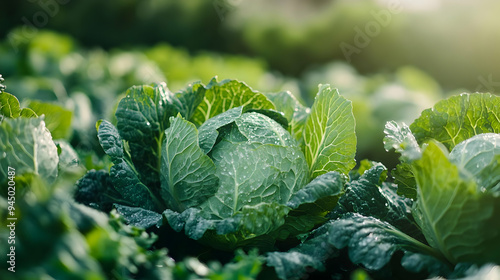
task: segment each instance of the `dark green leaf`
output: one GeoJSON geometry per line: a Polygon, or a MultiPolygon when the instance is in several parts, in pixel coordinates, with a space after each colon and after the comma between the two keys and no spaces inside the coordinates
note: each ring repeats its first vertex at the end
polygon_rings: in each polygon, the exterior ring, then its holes
{"type": "Polygon", "coordinates": [[[328,227],[324,226],[311,232],[309,238],[295,248],[293,248],[286,252],[271,252],[266,255],[266,264],[274,268],[279,279],[303,279],[307,277],[309,273],[315,270],[321,271],[325,270],[325,263],[327,259],[338,256],[338,251],[332,244],[328,242],[328,227]]]}
{"type": "Polygon", "coordinates": [[[170,103],[171,94],[165,86],[161,84],[154,87],[146,86],[135,86],[130,88],[127,92],[126,97],[121,100],[116,111],[117,124],[117,128],[121,137],[128,142],[130,148],[131,158],[141,177],[144,182],[156,184],[160,181],[159,175],[160,169],[161,146],[163,141],[164,131],[169,125],[169,118],[178,114],[177,108],[170,103]]]}
{"type": "Polygon", "coordinates": [[[119,163],[124,156],[123,142],[120,136],[116,127],[109,122],[103,119],[98,125],[98,136],[100,144],[106,154],[111,158],[112,162],[116,164],[119,163]]]}
{"type": "Polygon", "coordinates": [[[104,212],[110,212],[114,204],[123,201],[122,195],[115,190],[109,174],[102,170],[99,171],[91,170],[76,182],[76,190],[74,196],[75,201],[104,212]]]}
{"type": "Polygon", "coordinates": [[[115,203],[115,207],[118,213],[120,213],[128,224],[142,228],[146,229],[150,227],[158,224],[162,219],[162,214],[152,211],[146,210],[140,207],[132,207],[116,204],[115,203]]]}
{"type": "Polygon", "coordinates": [[[434,256],[436,263],[441,256],[438,251],[431,248],[407,235],[388,223],[379,220],[372,217],[367,217],[354,213],[348,213],[340,219],[332,222],[329,228],[329,240],[336,248],[340,248],[348,247],[350,260],[356,264],[361,264],[365,267],[372,270],[378,270],[388,264],[393,254],[398,250],[424,253],[427,255],[434,256]]]}
{"type": "Polygon", "coordinates": [[[411,213],[412,201],[401,197],[396,194],[394,185],[387,183],[383,183],[381,179],[385,178],[386,168],[381,164],[377,164],[368,170],[358,179],[347,184],[345,193],[340,199],[337,207],[334,212],[334,216],[338,217],[345,213],[350,212],[357,213],[364,216],[370,216],[381,220],[387,222],[415,238],[423,240],[421,233],[412,218],[411,213]]]}
{"type": "Polygon", "coordinates": [[[113,184],[124,200],[129,206],[134,206],[143,208],[147,210],[158,210],[162,208],[161,203],[158,202],[155,196],[149,188],[139,180],[137,173],[123,158],[120,162],[112,166],[110,170],[110,174],[113,184]]]}

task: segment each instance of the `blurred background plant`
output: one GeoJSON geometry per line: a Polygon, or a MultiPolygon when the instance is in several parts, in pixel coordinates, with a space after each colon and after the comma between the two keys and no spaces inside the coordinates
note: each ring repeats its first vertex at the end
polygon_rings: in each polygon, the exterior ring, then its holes
{"type": "Polygon", "coordinates": [[[500,77],[499,60],[495,54],[500,42],[500,34],[496,12],[500,4],[492,0],[454,2],[450,0],[429,1],[389,0],[362,0],[266,1],[216,0],[170,1],[151,0],[139,1],[121,0],[106,4],[95,0],[81,1],[11,1],[3,4],[0,13],[0,70],[6,79],[5,86],[23,102],[34,99],[59,103],[73,112],[71,143],[78,149],[91,151],[96,148],[94,128],[95,120],[112,115],[116,98],[132,85],[166,81],[170,89],[175,90],[197,80],[207,83],[211,77],[240,79],[259,91],[289,90],[307,105],[311,104],[319,83],[330,83],[354,103],[357,124],[359,157],[382,161],[390,166],[395,157],[382,150],[382,133],[384,121],[393,120],[411,122],[422,109],[429,107],[443,96],[462,91],[495,91],[500,84],[495,82],[500,77]]]}

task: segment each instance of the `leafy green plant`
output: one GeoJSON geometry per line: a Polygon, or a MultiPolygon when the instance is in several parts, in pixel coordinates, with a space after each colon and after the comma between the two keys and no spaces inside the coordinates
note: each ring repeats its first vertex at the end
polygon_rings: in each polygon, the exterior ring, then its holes
{"type": "MultiPolygon", "coordinates": [[[[51,130],[61,130],[57,125],[49,129],[51,121],[46,124],[43,116],[38,117],[29,107],[21,109],[17,98],[3,91],[0,95],[1,114],[0,133],[1,137],[0,146],[0,184],[10,186],[0,191],[0,219],[2,223],[0,230],[0,250],[10,253],[0,256],[1,264],[0,279],[37,279],[41,278],[62,279],[197,279],[203,277],[210,279],[254,279],[260,271],[262,261],[256,252],[245,253],[237,252],[234,260],[224,265],[216,261],[205,264],[192,258],[176,262],[167,255],[167,248],[155,248],[158,237],[142,228],[126,225],[124,219],[113,209],[108,215],[75,202],[70,195],[73,191],[74,181],[66,176],[68,172],[74,172],[82,177],[78,156],[68,143],[59,140],[53,141],[51,130]],[[11,226],[7,227],[4,221],[8,221],[11,226]]],[[[49,114],[51,110],[60,111],[51,104],[45,106],[37,104],[49,114]]]]}
{"type": "Polygon", "coordinates": [[[84,195],[93,191],[85,187],[95,175],[92,171],[80,181],[76,197],[85,197],[81,202],[103,209],[98,196],[105,196],[114,200],[116,208],[130,223],[146,227],[168,223],[176,231],[184,231],[186,235],[214,247],[226,250],[244,246],[255,246],[268,251],[276,239],[285,239],[306,232],[326,220],[325,215],[335,206],[349,171],[355,164],[354,158],[356,142],[351,104],[327,85],[320,87],[316,102],[311,109],[306,109],[287,92],[271,94],[271,99],[236,80],[218,81],[214,79],[206,86],[196,83],[177,93],[172,93],[162,84],[154,86],[137,86],[130,88],[116,109],[117,127],[106,121],[98,122],[98,136],[104,150],[114,163],[109,173],[112,184],[102,187],[103,179],[92,184],[97,188],[105,189],[104,194],[84,195]],[[293,112],[282,113],[276,110],[294,104],[293,112]]]}
{"type": "MultiPolygon", "coordinates": [[[[351,172],[351,181],[346,184],[345,193],[329,216],[330,220],[319,228],[308,233],[300,245],[285,252],[272,252],[267,254],[267,264],[275,268],[279,279],[292,279],[309,274],[310,269],[324,271],[329,269],[325,265],[328,261],[341,262],[344,249],[353,263],[366,269],[377,279],[423,278],[442,276],[454,278],[485,275],[494,276],[500,260],[500,228],[497,222],[500,215],[499,123],[497,105],[500,98],[489,94],[476,93],[450,97],[437,103],[433,108],[425,110],[409,127],[392,122],[387,122],[385,143],[386,149],[394,149],[401,154],[401,162],[393,172],[396,184],[388,181],[386,168],[379,163],[363,161],[357,171],[351,172]]],[[[333,275],[339,272],[329,271],[333,275]]]]}

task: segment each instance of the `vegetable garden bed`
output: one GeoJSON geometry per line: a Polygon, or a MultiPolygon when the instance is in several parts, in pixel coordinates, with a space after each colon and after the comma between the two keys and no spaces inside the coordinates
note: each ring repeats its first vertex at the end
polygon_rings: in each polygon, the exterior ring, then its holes
{"type": "Polygon", "coordinates": [[[97,121],[97,137],[105,154],[99,163],[84,161],[78,151],[58,135],[66,135],[70,125],[63,120],[72,114],[53,104],[32,102],[23,109],[16,97],[6,92],[0,93],[0,182],[4,187],[0,199],[2,222],[14,223],[14,229],[4,226],[0,229],[2,244],[2,279],[305,279],[422,279],[437,277],[476,279],[500,279],[500,110],[500,98],[487,93],[463,94],[444,99],[425,111],[410,125],[394,122],[386,123],[384,144],[387,151],[394,149],[400,155],[398,167],[390,171],[381,163],[363,160],[356,164],[356,125],[351,103],[330,85],[321,85],[311,108],[304,106],[289,92],[261,93],[236,80],[219,81],[215,77],[208,84],[194,83],[175,93],[170,91],[164,83],[131,87],[119,101],[113,119],[97,121]]]}

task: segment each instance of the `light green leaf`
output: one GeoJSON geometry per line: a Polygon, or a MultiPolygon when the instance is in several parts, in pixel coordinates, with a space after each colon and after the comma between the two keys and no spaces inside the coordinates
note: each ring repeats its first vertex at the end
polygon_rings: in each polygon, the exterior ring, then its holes
{"type": "Polygon", "coordinates": [[[413,214],[430,245],[444,254],[451,263],[466,262],[481,263],[488,262],[500,262],[500,225],[497,220],[500,215],[500,198],[489,192],[482,192],[472,177],[464,175],[457,166],[449,161],[444,147],[435,141],[431,141],[425,149],[421,159],[413,163],[413,169],[418,188],[417,197],[413,214]]]}
{"type": "Polygon", "coordinates": [[[408,198],[416,199],[417,191],[416,181],[415,180],[412,169],[411,164],[407,163],[399,163],[396,167],[391,173],[394,178],[394,182],[398,185],[397,193],[408,198]]]}
{"type": "Polygon", "coordinates": [[[237,118],[241,116],[243,107],[237,107],[228,110],[208,120],[200,126],[198,131],[199,137],[199,145],[207,155],[214,146],[219,135],[218,129],[224,126],[234,122],[237,118]]]}
{"type": "Polygon", "coordinates": [[[4,92],[0,91],[0,114],[8,118],[18,118],[21,112],[20,104],[17,98],[13,95],[6,92],[4,92]]]}
{"type": "Polygon", "coordinates": [[[407,162],[412,161],[418,159],[421,155],[421,151],[419,146],[415,138],[410,129],[404,122],[401,126],[394,121],[386,122],[384,133],[385,133],[384,144],[386,151],[390,151],[392,149],[401,154],[400,160],[403,162],[407,162]]]}
{"type": "Polygon", "coordinates": [[[242,215],[240,233],[244,239],[249,239],[258,236],[270,233],[280,227],[285,223],[285,217],[291,209],[285,205],[274,202],[268,203],[263,202],[256,205],[244,205],[241,210],[236,213],[237,216],[242,215]]]}
{"type": "MultiPolygon", "coordinates": [[[[34,111],[38,115],[45,115],[45,122],[47,127],[52,135],[53,139],[68,139],[71,135],[72,131],[71,127],[72,117],[72,112],[56,104],[49,103],[45,102],[33,101],[29,101],[28,107],[34,111]]],[[[29,111],[22,111],[25,116],[29,111]]]]}
{"type": "Polygon", "coordinates": [[[275,121],[272,119],[262,114],[255,112],[251,112],[243,114],[243,115],[234,121],[242,135],[243,134],[251,143],[272,144],[287,147],[298,147],[297,143],[291,136],[288,131],[275,121]]]}
{"type": "Polygon", "coordinates": [[[287,119],[290,126],[289,130],[292,136],[297,140],[303,142],[303,128],[310,113],[310,109],[302,105],[292,93],[288,91],[282,91],[284,92],[272,93],[268,93],[264,94],[275,104],[277,111],[283,112],[286,119],[287,119]]]}
{"type": "Polygon", "coordinates": [[[269,144],[263,145],[246,142],[233,143],[223,139],[213,150],[212,157],[217,167],[216,175],[220,180],[220,186],[216,194],[205,203],[202,208],[220,218],[231,217],[245,205],[256,205],[262,202],[276,202],[284,205],[298,189],[305,185],[307,178],[307,166],[304,158],[300,150],[290,147],[283,147],[269,144]]]}
{"type": "Polygon", "coordinates": [[[289,124],[287,119],[285,118],[283,113],[275,110],[269,109],[252,109],[247,111],[247,112],[251,112],[258,113],[264,115],[268,117],[280,125],[287,130],[289,129],[289,124]]]}
{"type": "Polygon", "coordinates": [[[33,118],[29,119],[23,118],[5,119],[0,123],[0,164],[2,167],[0,171],[0,183],[6,183],[8,176],[8,167],[14,168],[16,176],[20,176],[24,174],[35,174],[50,182],[56,178],[58,171],[58,165],[59,159],[56,146],[53,141],[50,133],[45,126],[44,118],[33,118]]]}
{"type": "Polygon", "coordinates": [[[212,161],[202,150],[198,145],[198,133],[194,125],[180,117],[170,119],[171,124],[165,133],[165,139],[162,146],[161,165],[161,196],[171,210],[181,212],[191,207],[196,207],[203,203],[217,191],[219,181],[215,174],[216,172],[216,166],[212,161]]]}
{"type": "Polygon", "coordinates": [[[207,89],[203,100],[196,110],[192,118],[192,122],[199,126],[209,119],[232,108],[243,106],[245,111],[252,109],[275,109],[274,104],[268,100],[266,96],[258,92],[254,91],[244,83],[236,80],[224,80],[218,83],[215,78],[207,85],[207,89]]]}
{"type": "Polygon", "coordinates": [[[38,117],[36,113],[32,109],[28,108],[20,108],[20,104],[17,98],[13,95],[6,92],[0,92],[0,116],[3,116],[7,118],[12,118],[25,117],[27,118],[38,117]]]}
{"type": "Polygon", "coordinates": [[[356,139],[355,130],[355,122],[352,110],[352,106],[351,102],[340,96],[337,90],[332,88],[328,85],[323,85],[320,88],[304,128],[304,154],[309,165],[310,175],[313,178],[330,171],[336,171],[347,175],[350,170],[355,166],[356,139]]]}
{"type": "Polygon", "coordinates": [[[462,94],[458,96],[453,96],[445,100],[440,101],[431,109],[424,110],[419,118],[414,121],[410,127],[411,130],[420,144],[427,142],[430,139],[434,139],[444,144],[450,151],[459,143],[475,135],[491,132],[494,133],[500,133],[500,115],[498,109],[500,106],[500,97],[486,93],[477,93],[473,94],[462,94]]]}
{"type": "Polygon", "coordinates": [[[39,116],[31,109],[29,108],[24,108],[22,109],[21,110],[20,115],[21,117],[30,118],[35,118],[39,116]]]}
{"type": "Polygon", "coordinates": [[[500,134],[487,133],[485,134],[479,134],[460,143],[453,149],[449,156],[449,160],[458,166],[463,171],[474,177],[479,188],[479,190],[492,190],[498,193],[500,186],[500,168],[499,164],[500,156],[500,134]]]}

